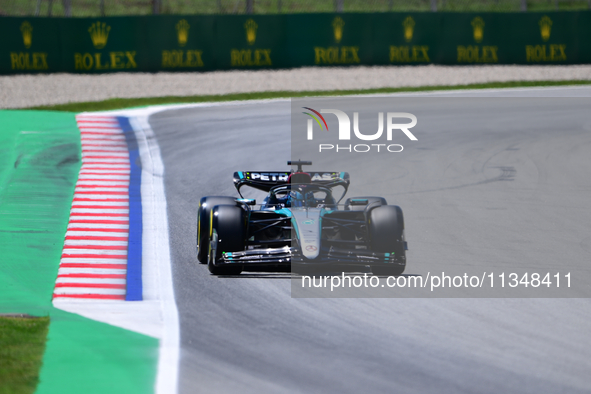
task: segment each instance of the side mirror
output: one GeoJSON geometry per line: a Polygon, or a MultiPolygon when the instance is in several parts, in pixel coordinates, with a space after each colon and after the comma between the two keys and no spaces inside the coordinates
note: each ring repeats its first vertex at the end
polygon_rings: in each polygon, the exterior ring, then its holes
{"type": "Polygon", "coordinates": [[[351,199],[350,201],[350,205],[353,206],[361,206],[369,204],[367,199],[351,199]]]}

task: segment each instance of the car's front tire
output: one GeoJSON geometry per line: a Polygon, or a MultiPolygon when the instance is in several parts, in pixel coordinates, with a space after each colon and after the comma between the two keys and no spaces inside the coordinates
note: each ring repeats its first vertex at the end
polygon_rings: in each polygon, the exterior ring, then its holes
{"type": "Polygon", "coordinates": [[[390,253],[394,262],[377,264],[371,266],[372,273],[375,275],[398,276],[404,272],[406,264],[406,255],[404,235],[404,222],[401,208],[397,206],[381,206],[372,210],[368,216],[368,224],[371,247],[374,252],[381,253],[390,253]]]}
{"type": "Polygon", "coordinates": [[[246,213],[242,208],[235,205],[217,205],[211,210],[210,231],[207,265],[210,272],[215,275],[239,275],[243,269],[243,265],[227,264],[218,264],[222,259],[222,252],[235,252],[244,250],[246,242],[246,213]]]}
{"type": "Polygon", "coordinates": [[[229,205],[236,204],[236,199],[232,197],[220,196],[211,196],[207,197],[203,197],[200,201],[197,217],[197,237],[196,241],[197,247],[197,256],[198,260],[202,265],[207,263],[209,248],[210,226],[210,213],[214,206],[218,205],[227,204],[229,205]]]}

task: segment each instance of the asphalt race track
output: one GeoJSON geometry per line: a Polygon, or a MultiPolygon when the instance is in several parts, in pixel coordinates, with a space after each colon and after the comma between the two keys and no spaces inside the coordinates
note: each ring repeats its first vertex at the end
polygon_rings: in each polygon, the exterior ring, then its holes
{"type": "MultiPolygon", "coordinates": [[[[150,118],[164,161],[174,283],[181,328],[180,393],[229,392],[253,393],[270,392],[524,393],[589,392],[591,363],[591,304],[588,299],[461,298],[451,299],[337,299],[291,298],[290,274],[276,273],[244,273],[238,277],[222,278],[210,275],[206,266],[197,264],[195,246],[197,205],[204,195],[236,195],[230,178],[236,170],[288,170],[286,162],[291,156],[289,101],[175,110],[158,113],[150,118]]],[[[548,114],[530,122],[522,131],[517,123],[512,125],[514,131],[492,135],[488,127],[440,128],[438,133],[420,138],[420,144],[405,151],[408,162],[387,185],[378,180],[356,179],[351,170],[352,182],[372,188],[372,195],[384,195],[404,208],[409,248],[407,273],[418,274],[460,264],[506,267],[514,260],[535,267],[537,263],[553,266],[567,261],[580,269],[591,261],[591,214],[588,206],[591,195],[591,120],[588,116],[589,100],[581,100],[580,108],[558,108],[569,113],[558,120],[547,107],[534,108],[523,99],[524,109],[511,105],[516,112],[548,114]],[[568,120],[562,135],[557,132],[556,122],[568,120]],[[499,172],[502,165],[513,169],[499,172]]],[[[591,88],[435,94],[425,96],[551,97],[591,97],[591,88]]],[[[449,120],[467,115],[464,107],[449,115],[449,120]]]]}

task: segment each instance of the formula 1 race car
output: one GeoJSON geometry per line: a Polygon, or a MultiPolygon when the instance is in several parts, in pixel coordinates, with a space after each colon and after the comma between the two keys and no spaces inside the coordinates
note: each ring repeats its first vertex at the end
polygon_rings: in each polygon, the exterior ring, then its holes
{"type": "Polygon", "coordinates": [[[238,275],[245,269],[252,271],[258,267],[262,270],[277,269],[325,267],[330,264],[360,266],[369,266],[374,275],[401,275],[405,268],[407,246],[404,237],[403,213],[400,207],[387,204],[383,197],[366,197],[348,198],[343,205],[339,204],[347,192],[350,182],[348,172],[303,172],[302,167],[312,162],[292,161],[287,163],[298,167],[296,172],[234,172],[234,184],[240,197],[214,196],[203,197],[200,201],[197,222],[197,255],[200,263],[207,264],[211,273],[217,275],[238,275]],[[244,198],[240,190],[244,185],[269,193],[257,209],[256,200],[244,198]],[[338,200],[332,195],[334,190],[341,190],[342,194],[338,200]]]}

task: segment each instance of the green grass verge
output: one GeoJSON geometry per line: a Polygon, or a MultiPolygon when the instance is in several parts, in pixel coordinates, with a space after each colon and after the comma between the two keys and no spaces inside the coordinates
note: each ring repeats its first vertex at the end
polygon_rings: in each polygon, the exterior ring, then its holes
{"type": "Polygon", "coordinates": [[[32,318],[0,317],[0,394],[17,394],[34,393],[39,381],[39,375],[49,324],[49,317],[32,318]]]}
{"type": "Polygon", "coordinates": [[[500,82],[476,84],[414,87],[366,89],[362,90],[302,91],[298,92],[288,91],[241,93],[221,95],[181,96],[173,96],[142,98],[119,98],[93,102],[72,103],[48,106],[42,106],[24,109],[76,112],[109,110],[154,105],[209,102],[233,101],[282,98],[325,96],[339,96],[369,94],[432,91],[439,91],[465,89],[515,88],[520,87],[548,87],[557,86],[590,85],[591,81],[587,80],[572,80],[568,81],[528,81],[500,82]]]}

